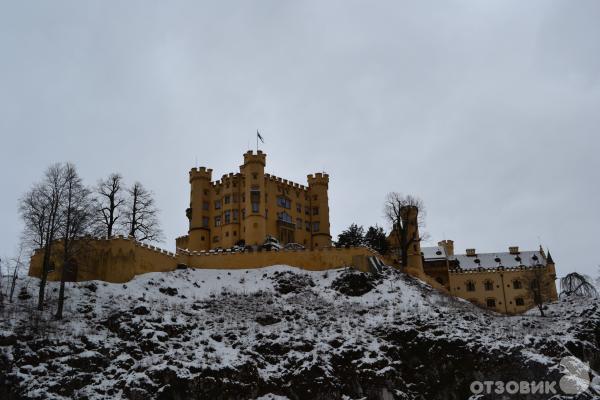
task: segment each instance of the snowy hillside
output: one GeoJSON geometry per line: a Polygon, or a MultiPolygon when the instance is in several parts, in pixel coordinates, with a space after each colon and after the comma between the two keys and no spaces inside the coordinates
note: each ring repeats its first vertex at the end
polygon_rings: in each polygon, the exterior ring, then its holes
{"type": "MultiPolygon", "coordinates": [[[[464,301],[442,295],[414,279],[388,268],[378,277],[346,269],[324,272],[308,272],[284,266],[252,270],[181,270],[140,276],[126,284],[87,282],[69,286],[65,323],[51,321],[48,313],[40,317],[33,310],[38,280],[29,278],[22,281],[18,300],[0,313],[0,399],[34,398],[45,399],[74,398],[199,399],[464,399],[470,397],[470,383],[475,380],[559,380],[562,375],[558,365],[562,357],[572,354],[590,363],[593,370],[600,370],[600,307],[594,302],[564,301],[548,306],[548,318],[538,317],[533,311],[522,317],[506,317],[481,310],[464,301]]],[[[592,389],[577,398],[593,398],[592,389]]]]}

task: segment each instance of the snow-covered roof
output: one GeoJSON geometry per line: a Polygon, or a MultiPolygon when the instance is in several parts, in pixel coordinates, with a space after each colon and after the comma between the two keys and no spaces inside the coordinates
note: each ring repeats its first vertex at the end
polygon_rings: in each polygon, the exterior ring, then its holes
{"type": "Polygon", "coordinates": [[[421,253],[424,258],[426,261],[430,261],[442,259],[446,259],[447,256],[445,248],[440,246],[434,246],[432,247],[421,247],[421,253]]]}
{"type": "Polygon", "coordinates": [[[500,267],[509,268],[528,267],[540,265],[546,265],[546,257],[538,251],[522,251],[517,254],[512,254],[508,252],[475,254],[474,256],[467,256],[466,254],[454,255],[447,258],[451,261],[457,261],[461,269],[466,270],[482,268],[487,269],[494,269],[500,267]]]}

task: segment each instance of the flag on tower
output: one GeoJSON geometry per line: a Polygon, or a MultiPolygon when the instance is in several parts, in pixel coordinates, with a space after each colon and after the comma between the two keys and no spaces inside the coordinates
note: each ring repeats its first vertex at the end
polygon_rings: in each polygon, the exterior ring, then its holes
{"type": "Polygon", "coordinates": [[[258,130],[257,131],[257,139],[260,139],[261,142],[264,143],[264,139],[263,138],[260,134],[258,130]]]}

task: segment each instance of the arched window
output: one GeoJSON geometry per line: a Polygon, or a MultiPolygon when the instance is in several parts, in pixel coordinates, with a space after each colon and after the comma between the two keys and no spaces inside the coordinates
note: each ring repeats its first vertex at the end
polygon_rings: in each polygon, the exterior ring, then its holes
{"type": "Polygon", "coordinates": [[[521,289],[522,287],[522,282],[520,280],[516,279],[514,280],[513,281],[513,288],[516,289],[521,289]]]}
{"type": "Polygon", "coordinates": [[[475,291],[475,283],[472,281],[467,281],[466,284],[466,290],[471,292],[475,291]]]}
{"type": "Polygon", "coordinates": [[[494,288],[494,283],[490,280],[486,280],[484,283],[484,287],[486,291],[492,291],[494,288]]]}

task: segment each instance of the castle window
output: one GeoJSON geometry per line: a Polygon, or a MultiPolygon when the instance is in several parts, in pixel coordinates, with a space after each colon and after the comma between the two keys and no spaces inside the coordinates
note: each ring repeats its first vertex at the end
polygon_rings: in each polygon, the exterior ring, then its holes
{"type": "Polygon", "coordinates": [[[291,200],[283,196],[278,196],[277,198],[277,202],[278,206],[288,209],[292,208],[291,207],[291,200]]]}
{"type": "Polygon", "coordinates": [[[239,210],[235,209],[233,211],[233,222],[238,222],[239,218],[239,210]]]}
{"type": "Polygon", "coordinates": [[[310,208],[307,206],[305,206],[305,215],[310,215],[310,208]]]}
{"type": "Polygon", "coordinates": [[[221,218],[222,217],[218,216],[214,218],[215,223],[215,227],[220,227],[221,225],[221,218]]]}
{"type": "Polygon", "coordinates": [[[208,195],[208,190],[206,189],[203,190],[204,195],[208,195]]]}
{"type": "Polygon", "coordinates": [[[310,223],[311,222],[307,221],[305,223],[305,230],[309,232],[310,232],[310,227],[311,229],[310,223]]]}
{"type": "Polygon", "coordinates": [[[220,242],[219,241],[219,236],[214,236],[213,238],[213,242],[216,243],[220,242]]]}
{"type": "Polygon", "coordinates": [[[233,203],[237,203],[238,201],[238,197],[237,193],[234,193],[232,196],[233,203]]]}
{"type": "Polygon", "coordinates": [[[244,209],[242,209],[242,219],[245,219],[246,215],[246,210],[244,209]]]}
{"type": "Polygon", "coordinates": [[[301,218],[297,218],[296,221],[296,225],[297,229],[302,229],[303,223],[302,219],[301,218]]]}
{"type": "Polygon", "coordinates": [[[475,283],[472,281],[467,281],[466,284],[466,290],[471,292],[475,291],[475,283]]]}
{"type": "Polygon", "coordinates": [[[204,201],[202,205],[202,209],[207,211],[208,209],[209,211],[209,203],[206,201],[204,201]]]}
{"type": "Polygon", "coordinates": [[[516,289],[521,289],[522,287],[522,283],[519,279],[513,281],[513,288],[516,289]]]}
{"type": "Polygon", "coordinates": [[[317,207],[313,207],[312,211],[312,215],[318,215],[319,213],[319,208],[317,207]]]}
{"type": "Polygon", "coordinates": [[[300,213],[302,212],[302,205],[299,203],[297,203],[296,208],[297,212],[300,213]]]}
{"type": "Polygon", "coordinates": [[[205,228],[209,228],[209,218],[207,217],[202,217],[202,226],[205,228]]]}
{"type": "Polygon", "coordinates": [[[484,283],[484,287],[486,291],[492,291],[494,289],[494,285],[492,281],[490,280],[486,280],[484,283]]]}
{"type": "Polygon", "coordinates": [[[281,221],[289,223],[292,223],[292,218],[286,211],[278,213],[278,219],[281,221]]]}
{"type": "Polygon", "coordinates": [[[496,308],[496,300],[493,298],[489,298],[487,299],[486,300],[486,306],[489,308],[496,308]]]}
{"type": "Polygon", "coordinates": [[[259,212],[260,204],[260,191],[256,190],[252,190],[250,194],[251,195],[252,211],[253,213],[257,213],[259,212]]]}
{"type": "Polygon", "coordinates": [[[226,204],[230,204],[231,200],[231,196],[230,195],[226,195],[225,197],[224,195],[224,203],[226,204]]]}
{"type": "Polygon", "coordinates": [[[253,179],[255,179],[255,181],[258,177],[258,173],[255,172],[253,173],[252,174],[253,179]]]}
{"type": "Polygon", "coordinates": [[[216,200],[214,204],[215,205],[215,209],[221,209],[221,202],[220,200],[216,200]]]}
{"type": "Polygon", "coordinates": [[[314,201],[318,200],[318,196],[317,195],[313,195],[313,199],[314,201]]]}
{"type": "Polygon", "coordinates": [[[520,297],[515,299],[515,304],[518,306],[524,306],[525,304],[524,299],[520,297]]]}
{"type": "Polygon", "coordinates": [[[234,230],[233,232],[233,236],[237,236],[237,231],[234,230]]]}
{"type": "Polygon", "coordinates": [[[314,222],[313,225],[313,232],[318,232],[319,230],[319,222],[314,222]]]}
{"type": "Polygon", "coordinates": [[[224,214],[225,224],[229,224],[231,221],[231,212],[230,210],[226,210],[224,214]]]}
{"type": "Polygon", "coordinates": [[[229,237],[229,232],[226,232],[225,235],[225,237],[229,237]]]}

